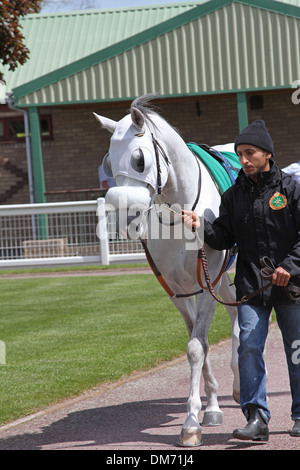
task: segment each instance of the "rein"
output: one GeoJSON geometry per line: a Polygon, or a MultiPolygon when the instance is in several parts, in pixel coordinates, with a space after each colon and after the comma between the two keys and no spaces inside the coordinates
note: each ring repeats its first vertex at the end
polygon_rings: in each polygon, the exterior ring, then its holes
{"type": "Polygon", "coordinates": [[[170,164],[170,162],[163,148],[155,138],[153,134],[154,133],[151,133],[152,141],[154,147],[156,163],[157,171],[157,190],[158,194],[161,194],[161,187],[162,189],[161,180],[161,170],[159,158],[159,149],[168,165],[170,164]]]}
{"type": "MultiPolygon", "coordinates": [[[[276,268],[270,258],[266,256],[260,259],[261,268],[260,272],[260,276],[262,280],[269,280],[268,284],[267,284],[256,290],[250,294],[244,295],[240,301],[230,303],[221,301],[216,294],[213,289],[214,284],[211,284],[208,269],[206,256],[204,250],[198,250],[201,251],[201,257],[203,265],[203,270],[205,275],[205,279],[209,290],[211,294],[218,302],[228,306],[238,306],[249,301],[251,299],[273,285],[272,280],[272,275],[276,268]]],[[[296,286],[289,285],[283,288],[290,300],[295,301],[299,299],[300,295],[300,289],[296,286]]],[[[198,278],[198,283],[200,283],[198,278]]]]}
{"type": "MultiPolygon", "coordinates": [[[[197,266],[197,277],[198,283],[201,289],[190,293],[175,294],[166,282],[161,273],[158,269],[150,253],[145,240],[141,238],[140,239],[146,255],[147,260],[151,268],[157,279],[167,293],[172,298],[184,298],[197,295],[204,292],[202,291],[208,289],[214,296],[213,287],[218,283],[225,270],[229,255],[228,249],[223,264],[219,274],[213,283],[211,284],[209,277],[207,266],[206,255],[203,249],[198,249],[197,266]],[[207,287],[203,286],[201,276],[202,264],[207,284],[207,287]]],[[[152,140],[155,152],[157,171],[157,193],[161,195],[161,172],[159,158],[159,151],[160,151],[168,164],[171,164],[163,148],[155,138],[152,133],[152,140]]],[[[191,210],[195,210],[199,200],[201,191],[201,168],[197,157],[195,155],[199,171],[198,185],[197,194],[191,210]]],[[[174,226],[174,221],[169,224],[174,226]]],[[[168,206],[164,206],[169,210],[171,210],[168,206]]],[[[220,299],[217,300],[221,303],[220,299]]]]}

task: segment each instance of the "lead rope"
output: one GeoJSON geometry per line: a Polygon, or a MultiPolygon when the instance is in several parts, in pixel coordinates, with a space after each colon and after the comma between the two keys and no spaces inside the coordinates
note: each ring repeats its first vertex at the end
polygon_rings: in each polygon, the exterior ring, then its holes
{"type": "MultiPolygon", "coordinates": [[[[260,259],[260,261],[262,268],[260,274],[262,280],[269,280],[268,284],[267,284],[256,290],[252,293],[248,295],[243,296],[240,301],[232,302],[225,302],[221,301],[214,291],[210,279],[207,262],[205,251],[202,249],[198,252],[202,252],[197,255],[201,257],[205,278],[209,291],[214,298],[220,303],[224,305],[231,306],[238,306],[248,301],[262,292],[273,285],[272,280],[271,282],[273,272],[276,269],[272,261],[266,256],[260,259]]],[[[294,289],[294,286],[289,286],[284,289],[291,300],[293,301],[297,300],[300,296],[300,292],[299,288],[294,289]]]]}
{"type": "MultiPolygon", "coordinates": [[[[240,305],[243,303],[248,301],[248,297],[244,296],[241,300],[242,301],[230,302],[226,302],[220,299],[215,292],[213,288],[213,284],[211,282],[209,273],[208,268],[207,260],[205,251],[203,248],[198,250],[198,263],[200,258],[207,286],[208,289],[213,298],[218,302],[226,306],[233,306],[235,307],[240,305]]],[[[197,269],[197,272],[198,282],[200,286],[202,284],[201,277],[201,269],[197,269]]],[[[221,269],[220,275],[217,277],[220,278],[223,273],[221,269]]]]}

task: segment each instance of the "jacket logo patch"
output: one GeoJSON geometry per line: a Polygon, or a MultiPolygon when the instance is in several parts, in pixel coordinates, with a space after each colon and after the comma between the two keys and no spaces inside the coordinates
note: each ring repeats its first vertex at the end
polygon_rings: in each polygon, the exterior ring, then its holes
{"type": "Polygon", "coordinates": [[[271,209],[276,210],[280,210],[284,208],[287,204],[287,200],[285,196],[282,194],[278,192],[277,192],[270,198],[269,203],[271,209]]]}

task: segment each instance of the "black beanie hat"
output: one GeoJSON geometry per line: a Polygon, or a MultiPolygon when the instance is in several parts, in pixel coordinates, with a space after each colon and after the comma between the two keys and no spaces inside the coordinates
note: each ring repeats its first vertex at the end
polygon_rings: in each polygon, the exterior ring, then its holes
{"type": "Polygon", "coordinates": [[[266,128],[264,120],[256,120],[241,131],[241,133],[235,138],[234,147],[235,153],[238,145],[243,144],[249,144],[253,145],[273,154],[273,142],[269,133],[266,128]]]}

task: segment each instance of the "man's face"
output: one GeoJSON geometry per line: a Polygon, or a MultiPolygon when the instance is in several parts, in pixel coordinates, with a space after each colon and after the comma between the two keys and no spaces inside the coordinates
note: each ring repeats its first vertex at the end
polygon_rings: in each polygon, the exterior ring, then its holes
{"type": "Polygon", "coordinates": [[[257,174],[260,172],[269,171],[270,167],[269,160],[272,154],[259,148],[249,144],[241,144],[237,146],[237,154],[239,158],[239,161],[245,174],[252,177],[256,182],[257,178],[257,174]]]}

